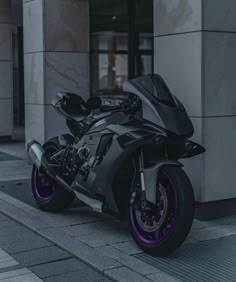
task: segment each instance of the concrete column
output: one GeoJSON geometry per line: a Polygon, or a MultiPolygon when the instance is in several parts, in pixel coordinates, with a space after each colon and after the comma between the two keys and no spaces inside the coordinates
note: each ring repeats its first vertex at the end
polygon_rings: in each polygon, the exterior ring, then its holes
{"type": "Polygon", "coordinates": [[[155,71],[164,76],[173,93],[183,101],[195,127],[195,134],[193,140],[201,143],[207,150],[206,154],[185,162],[187,171],[193,183],[196,199],[201,202],[205,202],[232,198],[236,198],[235,180],[236,132],[236,31],[236,0],[201,0],[154,0],[155,38],[155,71]]]}
{"type": "Polygon", "coordinates": [[[12,60],[12,25],[11,4],[11,0],[0,0],[0,138],[7,137],[11,137],[13,133],[13,83],[12,60]]]}
{"type": "Polygon", "coordinates": [[[26,122],[26,140],[27,142],[33,139],[43,142],[49,138],[67,131],[64,119],[59,116],[50,105],[51,101],[59,91],[66,91],[76,93],[86,99],[89,97],[89,6],[87,0],[34,0],[30,1],[24,0],[24,6],[23,10],[24,18],[24,35],[25,69],[25,100],[26,122]]]}

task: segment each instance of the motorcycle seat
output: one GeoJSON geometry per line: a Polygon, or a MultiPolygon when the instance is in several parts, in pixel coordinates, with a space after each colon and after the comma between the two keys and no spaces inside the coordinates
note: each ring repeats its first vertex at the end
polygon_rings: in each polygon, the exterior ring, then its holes
{"type": "Polygon", "coordinates": [[[83,120],[89,115],[90,111],[87,104],[83,99],[81,96],[72,93],[64,92],[60,92],[53,101],[52,104],[56,111],[67,119],[71,119],[77,122],[79,122],[83,120]]]}

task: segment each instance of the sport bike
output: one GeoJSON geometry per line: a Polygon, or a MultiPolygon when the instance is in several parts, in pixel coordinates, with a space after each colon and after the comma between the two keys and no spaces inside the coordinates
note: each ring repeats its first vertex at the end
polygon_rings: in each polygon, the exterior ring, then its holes
{"type": "Polygon", "coordinates": [[[194,197],[191,183],[182,168],[183,166],[178,160],[184,158],[188,158],[205,152],[203,147],[189,140],[195,131],[183,105],[170,91],[160,75],[147,75],[125,82],[122,92],[118,95],[108,95],[92,96],[86,103],[80,96],[70,93],[58,93],[52,104],[56,111],[66,119],[66,123],[71,134],[65,134],[51,139],[42,146],[37,141],[32,141],[28,146],[28,153],[33,163],[32,178],[32,189],[36,202],[41,209],[51,212],[58,212],[69,207],[75,197],[86,205],[99,212],[109,213],[118,216],[123,220],[127,219],[130,231],[137,244],[148,254],[162,256],[167,255],[179,247],[189,233],[192,224],[194,213],[194,197]]]}

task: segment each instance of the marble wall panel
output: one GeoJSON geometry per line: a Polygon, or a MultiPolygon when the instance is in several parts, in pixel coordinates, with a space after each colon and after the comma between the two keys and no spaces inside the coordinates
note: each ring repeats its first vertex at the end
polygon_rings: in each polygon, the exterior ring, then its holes
{"type": "Polygon", "coordinates": [[[236,94],[235,96],[236,88],[236,33],[208,32],[204,32],[203,36],[204,42],[204,52],[203,50],[204,61],[204,116],[219,116],[236,115],[236,94]]]}
{"type": "Polygon", "coordinates": [[[217,117],[209,118],[205,119],[205,127],[203,132],[204,136],[206,149],[205,160],[205,194],[204,201],[212,201],[232,198],[236,198],[235,179],[235,175],[236,169],[235,162],[236,148],[235,150],[236,138],[236,116],[230,117],[217,117]]]}
{"type": "Polygon", "coordinates": [[[44,104],[45,102],[44,81],[44,61],[45,53],[43,52],[38,52],[34,53],[25,54],[24,57],[25,64],[24,62],[25,82],[25,103],[38,104],[44,104]]]}
{"type": "Polygon", "coordinates": [[[45,109],[44,105],[29,104],[25,104],[25,133],[26,143],[27,143],[33,140],[37,140],[38,142],[43,143],[45,142],[45,109]]]}
{"type": "Polygon", "coordinates": [[[202,106],[202,54],[201,50],[202,42],[202,36],[200,32],[198,33],[185,34],[160,37],[156,37],[154,40],[154,68],[155,72],[163,76],[172,92],[182,101],[186,108],[186,109],[190,116],[202,116],[203,107],[202,106]]]}
{"type": "Polygon", "coordinates": [[[161,35],[165,35],[177,33],[199,31],[202,29],[202,1],[200,0],[154,0],[154,36],[161,35]]]}
{"type": "Polygon", "coordinates": [[[24,35],[24,53],[26,53],[39,52],[44,50],[44,44],[43,23],[43,0],[35,0],[27,2],[24,5],[23,13],[24,35]]]}
{"type": "Polygon", "coordinates": [[[88,22],[89,16],[89,6],[88,1],[75,0],[51,0],[49,1],[44,1],[44,8],[45,14],[44,19],[45,23],[45,50],[53,52],[53,51],[78,52],[89,52],[89,26],[88,22]]]}
{"type": "Polygon", "coordinates": [[[56,94],[56,93],[62,91],[67,92],[71,92],[79,95],[86,100],[88,99],[89,89],[89,54],[83,53],[71,53],[61,52],[51,53],[51,52],[46,54],[45,67],[46,81],[45,79],[46,102],[49,105],[56,94]]]}
{"type": "Polygon", "coordinates": [[[236,32],[236,1],[234,0],[203,0],[203,30],[216,31],[236,32]]]}

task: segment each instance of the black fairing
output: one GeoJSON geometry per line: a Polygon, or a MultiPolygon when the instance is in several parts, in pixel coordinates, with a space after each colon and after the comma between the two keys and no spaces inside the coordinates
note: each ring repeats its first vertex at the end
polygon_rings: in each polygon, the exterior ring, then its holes
{"type": "Polygon", "coordinates": [[[178,107],[171,107],[167,105],[163,104],[156,104],[155,107],[156,107],[161,118],[164,124],[166,129],[171,132],[174,133],[179,136],[183,136],[188,138],[192,136],[193,136],[194,130],[192,123],[187,114],[185,110],[180,110],[180,108],[178,107]]]}
{"type": "Polygon", "coordinates": [[[187,137],[191,137],[194,133],[194,129],[191,121],[183,105],[170,91],[163,79],[160,75],[154,74],[156,75],[148,75],[136,78],[136,79],[126,82],[124,86],[124,89],[137,95],[141,98],[143,105],[143,118],[154,123],[179,136],[187,137]]]}

